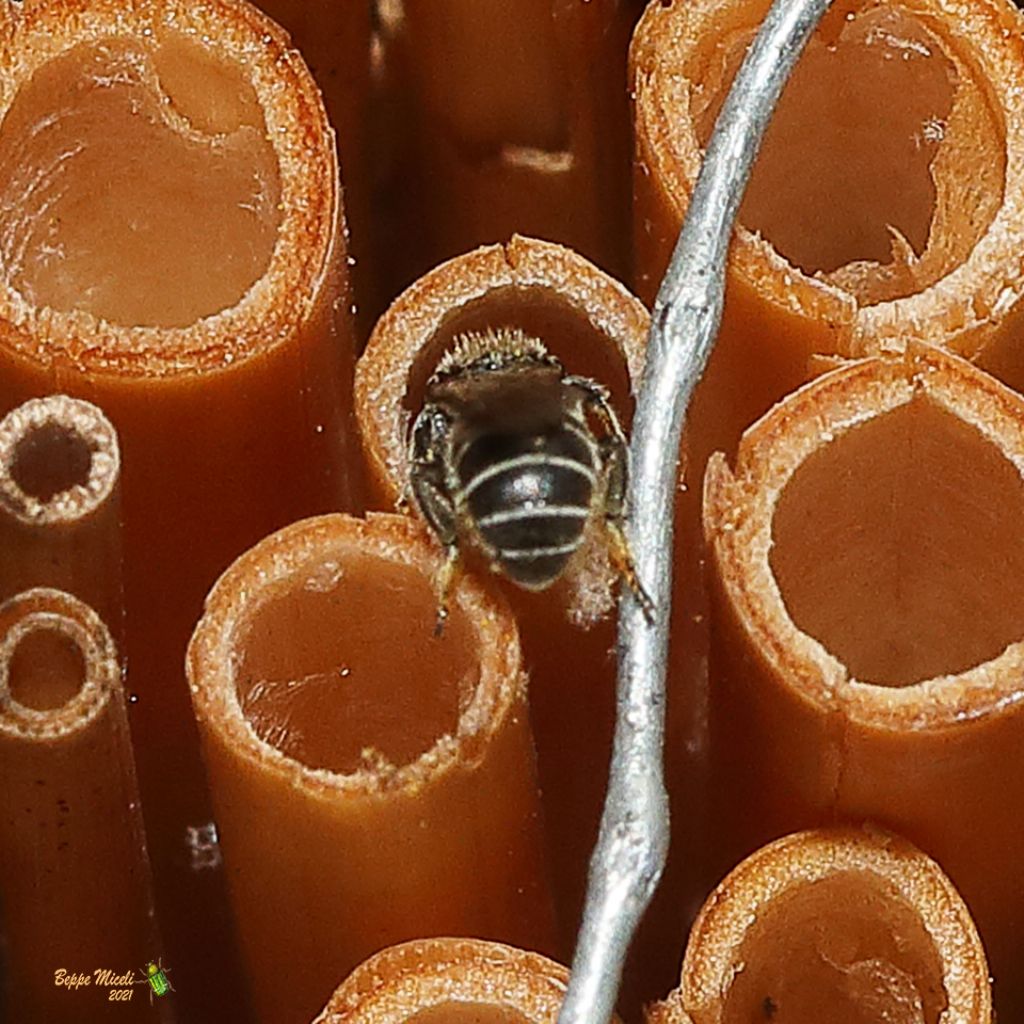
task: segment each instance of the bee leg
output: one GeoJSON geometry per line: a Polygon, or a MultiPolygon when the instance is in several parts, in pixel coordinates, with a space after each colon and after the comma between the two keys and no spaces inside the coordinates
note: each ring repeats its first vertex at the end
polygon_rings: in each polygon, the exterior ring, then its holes
{"type": "Polygon", "coordinates": [[[450,491],[445,459],[451,425],[449,417],[445,411],[434,405],[426,405],[418,416],[412,428],[409,448],[410,474],[405,498],[411,495],[423,518],[445,550],[446,558],[437,578],[438,608],[434,634],[441,637],[448,614],[448,599],[458,571],[457,515],[450,491]]]}
{"type": "Polygon", "coordinates": [[[655,609],[653,602],[640,581],[628,542],[619,522],[614,519],[608,519],[605,524],[609,540],[609,555],[618,575],[624,580],[639,604],[648,623],[653,625],[655,609]]]}
{"type": "Polygon", "coordinates": [[[435,637],[441,637],[449,614],[448,604],[451,590],[457,578],[459,569],[459,553],[457,545],[453,543],[446,547],[446,558],[437,576],[436,583],[438,603],[434,632],[435,637]]]}
{"type": "Polygon", "coordinates": [[[604,483],[604,512],[609,554],[616,572],[627,584],[641,608],[649,624],[654,620],[654,604],[640,581],[628,542],[622,527],[624,517],[629,474],[628,463],[628,447],[624,433],[612,407],[608,390],[593,380],[583,377],[573,377],[565,379],[581,392],[584,407],[594,413],[606,433],[598,441],[604,483]]]}

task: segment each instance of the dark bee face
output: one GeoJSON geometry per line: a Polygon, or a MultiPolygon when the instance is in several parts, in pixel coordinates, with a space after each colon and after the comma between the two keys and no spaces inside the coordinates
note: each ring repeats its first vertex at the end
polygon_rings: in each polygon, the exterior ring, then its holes
{"type": "Polygon", "coordinates": [[[457,499],[475,528],[482,547],[505,575],[528,590],[544,589],[556,580],[581,544],[598,484],[598,464],[594,444],[578,426],[564,423],[539,435],[484,433],[469,439],[456,456],[457,499]]]}

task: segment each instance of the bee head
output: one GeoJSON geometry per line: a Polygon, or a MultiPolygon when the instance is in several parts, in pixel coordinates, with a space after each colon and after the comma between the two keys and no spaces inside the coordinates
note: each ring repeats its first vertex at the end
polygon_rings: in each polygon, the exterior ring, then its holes
{"type": "Polygon", "coordinates": [[[483,331],[469,331],[456,336],[452,345],[439,362],[430,380],[431,384],[442,382],[467,372],[489,372],[509,369],[519,365],[528,366],[547,365],[560,371],[562,367],[560,361],[548,351],[540,340],[518,328],[501,327],[496,329],[489,327],[483,331]]]}

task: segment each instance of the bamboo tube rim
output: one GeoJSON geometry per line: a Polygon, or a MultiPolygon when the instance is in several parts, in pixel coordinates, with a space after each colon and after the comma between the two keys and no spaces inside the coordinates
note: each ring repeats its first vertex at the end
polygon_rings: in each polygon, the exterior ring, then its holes
{"type": "Polygon", "coordinates": [[[1024,705],[1024,639],[1010,644],[999,656],[963,671],[895,687],[859,681],[816,639],[800,630],[790,616],[767,558],[772,544],[772,517],[777,500],[805,458],[844,431],[892,411],[922,396],[978,431],[1024,476],[1024,399],[961,358],[912,340],[902,354],[888,353],[849,364],[809,383],[769,412],[743,435],[733,472],[720,452],[709,460],[704,489],[704,530],[723,585],[755,650],[760,651],[773,672],[821,712],[835,711],[838,701],[845,718],[872,728],[896,732],[956,727],[968,721],[1024,705]]]}
{"type": "Polygon", "coordinates": [[[944,1024],[980,1024],[991,1019],[991,995],[987,962],[974,922],[960,894],[933,860],[902,838],[874,827],[826,829],[796,833],[774,841],[748,857],[726,877],[704,904],[691,930],[680,980],[681,1001],[691,1014],[719,1000],[727,989],[735,967],[735,955],[757,916],[755,910],[794,887],[812,884],[840,872],[863,872],[887,882],[918,914],[942,962],[944,986],[950,1006],[963,1012],[942,1017],[944,1024]]]}
{"type": "Polygon", "coordinates": [[[52,395],[44,398],[31,399],[9,412],[0,423],[0,508],[23,524],[44,527],[83,521],[104,505],[114,491],[120,477],[120,452],[116,431],[102,411],[91,403],[64,395],[52,395]],[[26,492],[16,479],[13,471],[19,446],[37,431],[53,425],[72,435],[90,450],[90,466],[86,480],[45,500],[26,492]]]}
{"type": "Polygon", "coordinates": [[[416,568],[431,583],[441,567],[443,556],[424,530],[408,517],[385,513],[370,513],[365,520],[339,513],[306,519],[270,535],[237,559],[213,586],[187,651],[186,668],[196,712],[252,766],[321,799],[330,800],[340,795],[370,797],[396,791],[412,795],[458,769],[471,768],[485,757],[489,741],[499,732],[525,694],[526,679],[522,669],[518,631],[506,605],[467,575],[460,576],[451,591],[451,607],[464,613],[476,635],[479,648],[479,678],[472,697],[460,711],[456,735],[441,735],[431,748],[403,766],[364,768],[346,774],[301,763],[258,736],[242,710],[235,679],[237,656],[234,651],[237,629],[245,623],[247,610],[258,607],[261,593],[271,593],[274,585],[298,575],[312,563],[343,559],[347,550],[416,568]]]}
{"type": "Polygon", "coordinates": [[[448,320],[470,304],[502,289],[537,290],[554,297],[607,337],[623,360],[633,394],[641,379],[649,316],[645,308],[625,287],[573,251],[557,244],[515,234],[507,243],[484,246],[441,263],[407,288],[380,318],[356,367],[354,392],[357,421],[372,475],[387,488],[389,500],[397,502],[404,496],[408,472],[406,437],[411,414],[404,405],[410,376],[448,320]]]}
{"type": "Polygon", "coordinates": [[[281,221],[267,268],[235,305],[181,327],[127,326],[113,324],[82,311],[62,312],[28,303],[5,279],[0,284],[0,345],[27,359],[48,366],[66,364],[91,375],[168,377],[227,369],[233,363],[257,357],[287,340],[308,318],[334,261],[344,255],[339,174],[334,136],[313,78],[284,30],[250,4],[229,0],[29,0],[3,4],[0,18],[0,120],[22,84],[39,68],[81,43],[110,36],[149,37],[166,31],[201,40],[204,47],[244,69],[256,95],[277,160],[281,191],[281,221]]]}
{"type": "Polygon", "coordinates": [[[489,999],[501,1006],[514,1009],[533,1022],[555,1021],[565,995],[569,972],[565,967],[540,955],[491,941],[444,937],[409,942],[388,948],[363,962],[338,988],[317,1020],[317,1024],[338,1024],[350,1020],[369,1020],[376,1024],[400,1024],[420,1011],[449,1002],[482,1002],[489,999]]]}
{"type": "Polygon", "coordinates": [[[0,605],[0,735],[29,742],[62,740],[84,730],[104,712],[120,682],[120,665],[116,646],[107,627],[93,609],[69,593],[40,586],[21,593],[0,605]],[[15,699],[9,689],[10,662],[17,646],[26,637],[36,631],[55,632],[72,641],[80,651],[84,665],[84,683],[69,700],[58,708],[43,710],[29,708],[15,699]]]}
{"type": "MultiPolygon", "coordinates": [[[[1006,165],[1001,204],[966,260],[931,285],[905,297],[861,307],[851,295],[803,273],[757,236],[738,224],[729,258],[734,271],[771,305],[788,315],[796,307],[810,318],[837,327],[849,325],[853,333],[846,355],[865,354],[900,342],[906,332],[970,358],[977,356],[1001,319],[1024,295],[1024,275],[1020,271],[1018,255],[1024,247],[1024,39],[1019,12],[998,0],[974,0],[969,5],[952,0],[901,0],[900,8],[930,25],[956,25],[956,34],[938,32],[963,63],[982,78],[1004,136],[1006,165]]],[[[630,56],[631,77],[636,99],[636,137],[647,142],[641,150],[647,173],[657,176],[679,218],[687,205],[700,166],[702,150],[691,119],[688,86],[682,71],[693,55],[694,41],[722,12],[717,0],[676,3],[649,4],[633,37],[630,56]]],[[[759,15],[751,9],[751,31],[759,15]]]]}

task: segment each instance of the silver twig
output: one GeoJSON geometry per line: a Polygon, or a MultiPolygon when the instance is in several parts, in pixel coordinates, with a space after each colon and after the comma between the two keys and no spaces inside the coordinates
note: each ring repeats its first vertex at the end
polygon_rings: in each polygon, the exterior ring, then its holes
{"type": "Polygon", "coordinates": [[[715,126],[672,259],[655,303],[631,447],[632,471],[627,531],[641,581],[656,606],[652,623],[626,587],[620,603],[617,718],[609,784],[598,841],[591,860],[587,898],[560,1024],[606,1024],[613,1014],[625,958],[637,925],[658,884],[667,854],[669,835],[668,805],[663,778],[665,687],[671,596],[674,498],[682,428],[690,398],[706,366],[721,320],[727,251],[735,219],[762,137],[783,87],[806,42],[831,0],[775,0],[744,60],[715,126]]]}

